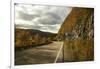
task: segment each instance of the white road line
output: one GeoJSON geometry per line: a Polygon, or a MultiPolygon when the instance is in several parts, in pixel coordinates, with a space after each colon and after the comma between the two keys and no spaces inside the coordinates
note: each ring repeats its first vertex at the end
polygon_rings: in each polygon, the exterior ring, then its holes
{"type": "Polygon", "coordinates": [[[61,53],[63,46],[63,42],[59,50],[55,60],[54,63],[56,63],[60,54],[60,51],[61,53]]]}

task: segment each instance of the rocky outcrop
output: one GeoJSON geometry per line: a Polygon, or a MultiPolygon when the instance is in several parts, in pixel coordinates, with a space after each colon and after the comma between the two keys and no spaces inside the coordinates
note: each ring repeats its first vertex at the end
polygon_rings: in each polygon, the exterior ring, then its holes
{"type": "Polygon", "coordinates": [[[94,58],[94,9],[92,8],[75,8],[77,7],[73,8],[71,12],[65,20],[63,24],[62,23],[61,27],[58,32],[58,39],[60,39],[64,41],[64,61],[78,61],[93,60],[94,58]]]}

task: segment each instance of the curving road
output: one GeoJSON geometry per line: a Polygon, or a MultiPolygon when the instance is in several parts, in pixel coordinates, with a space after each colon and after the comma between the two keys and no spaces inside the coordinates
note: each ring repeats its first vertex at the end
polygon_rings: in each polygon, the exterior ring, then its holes
{"type": "Polygon", "coordinates": [[[54,60],[58,60],[55,62],[62,62],[62,52],[59,53],[59,57],[57,58],[58,53],[60,49],[63,44],[63,42],[53,42],[53,43],[46,45],[40,46],[25,50],[21,51],[16,51],[15,54],[15,65],[22,65],[35,64],[42,64],[49,63],[53,63],[56,61],[54,60]]]}

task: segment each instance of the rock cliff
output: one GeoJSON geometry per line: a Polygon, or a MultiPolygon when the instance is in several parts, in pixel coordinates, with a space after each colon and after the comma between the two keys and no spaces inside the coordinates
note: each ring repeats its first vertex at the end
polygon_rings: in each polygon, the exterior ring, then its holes
{"type": "Polygon", "coordinates": [[[74,8],[73,8],[71,12],[65,20],[61,26],[61,27],[58,32],[58,39],[63,40],[64,42],[64,61],[78,61],[93,60],[94,58],[94,9],[92,8],[82,8],[76,7],[74,8]]]}

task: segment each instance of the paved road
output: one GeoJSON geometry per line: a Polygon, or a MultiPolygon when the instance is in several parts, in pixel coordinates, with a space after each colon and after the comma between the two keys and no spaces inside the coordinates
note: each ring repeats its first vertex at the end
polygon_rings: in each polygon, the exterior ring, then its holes
{"type": "MultiPolygon", "coordinates": [[[[15,56],[15,65],[20,65],[33,64],[41,64],[50,63],[54,63],[55,60],[57,55],[60,48],[63,44],[63,42],[53,42],[53,43],[46,45],[40,46],[33,48],[21,51],[16,51],[15,56]]],[[[62,62],[62,52],[61,52],[57,61],[58,62],[62,62]]]]}

